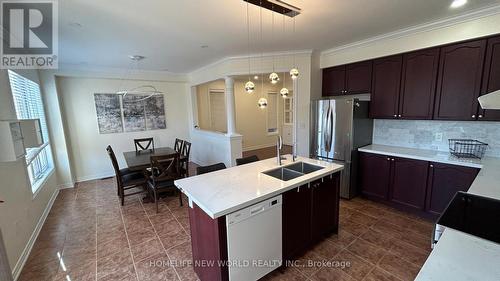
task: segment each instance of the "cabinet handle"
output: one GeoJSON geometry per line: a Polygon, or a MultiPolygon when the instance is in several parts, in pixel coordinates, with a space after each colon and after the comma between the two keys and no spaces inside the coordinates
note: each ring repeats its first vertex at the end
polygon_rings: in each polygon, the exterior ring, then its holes
{"type": "Polygon", "coordinates": [[[476,115],[472,115],[472,118],[476,118],[476,115]]]}
{"type": "Polygon", "coordinates": [[[388,156],[387,161],[390,161],[390,158],[388,156]]]}
{"type": "Polygon", "coordinates": [[[397,115],[395,113],[394,118],[397,118],[397,115]]]}
{"type": "Polygon", "coordinates": [[[483,115],[479,115],[478,118],[483,118],[483,115]]]}
{"type": "Polygon", "coordinates": [[[391,161],[395,161],[394,157],[393,159],[392,157],[391,161]]]}
{"type": "Polygon", "coordinates": [[[403,115],[398,115],[399,118],[403,117],[401,116],[403,115]]]}
{"type": "Polygon", "coordinates": [[[435,166],[431,164],[430,163],[430,168],[433,168],[435,166]]]}

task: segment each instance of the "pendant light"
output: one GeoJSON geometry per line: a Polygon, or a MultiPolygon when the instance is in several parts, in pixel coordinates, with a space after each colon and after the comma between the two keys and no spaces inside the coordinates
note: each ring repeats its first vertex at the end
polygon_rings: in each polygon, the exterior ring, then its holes
{"type": "MultiPolygon", "coordinates": [[[[259,10],[260,18],[260,39],[261,45],[263,41],[262,18],[262,2],[260,2],[260,12],[259,10]]],[[[263,97],[261,97],[258,101],[258,107],[261,109],[265,109],[267,106],[267,99],[263,97]]],[[[261,76],[262,74],[261,81],[261,92],[263,95],[264,91],[264,75],[262,69],[261,72],[262,71],[261,76]]],[[[261,59],[260,57],[261,69],[263,66],[263,51],[261,48],[261,59]]]]}
{"type": "MultiPolygon", "coordinates": [[[[289,91],[286,87],[286,75],[284,72],[283,79],[283,87],[280,91],[280,96],[281,94],[282,98],[287,98],[289,94],[289,91]]],[[[285,17],[283,14],[283,34],[285,34],[285,17]]]]}
{"type": "MultiPolygon", "coordinates": [[[[293,80],[297,79],[299,75],[299,71],[296,66],[295,59],[295,52],[293,55],[293,66],[291,70],[290,71],[290,75],[293,80]]],[[[295,17],[293,17],[293,36],[295,39],[295,25],[296,21],[295,17]]]]}
{"type": "MultiPolygon", "coordinates": [[[[122,98],[129,94],[141,95],[146,96],[140,99],[135,99],[131,102],[138,102],[146,100],[154,96],[159,95],[164,93],[152,85],[140,85],[142,86],[135,87],[131,89],[125,89],[119,90],[115,93],[122,96],[122,98]]],[[[145,59],[145,57],[141,55],[133,55],[129,56],[132,61],[135,66],[135,71],[139,69],[139,62],[145,59]]],[[[127,74],[131,73],[134,67],[131,68],[125,75],[121,80],[120,87],[122,86],[123,82],[129,78],[127,74]]]]}
{"type": "Polygon", "coordinates": [[[245,87],[245,91],[249,94],[253,93],[255,89],[255,84],[251,81],[250,76],[251,71],[250,66],[250,33],[249,14],[249,4],[247,1],[246,10],[246,15],[247,33],[248,53],[248,82],[246,82],[245,87]]]}
{"type": "MultiPolygon", "coordinates": [[[[272,84],[276,84],[278,83],[280,79],[278,74],[275,71],[275,57],[274,54],[272,59],[273,61],[273,71],[270,75],[269,77],[270,81],[272,84]]],[[[274,4],[272,7],[272,36],[274,39],[274,13],[275,15],[274,8],[274,4]]]]}

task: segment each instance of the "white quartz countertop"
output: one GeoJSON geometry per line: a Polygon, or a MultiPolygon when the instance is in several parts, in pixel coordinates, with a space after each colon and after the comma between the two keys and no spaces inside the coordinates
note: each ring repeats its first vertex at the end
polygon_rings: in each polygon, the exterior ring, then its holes
{"type": "MultiPolygon", "coordinates": [[[[264,160],[244,165],[229,168],[206,174],[191,177],[175,181],[175,185],[189,198],[190,202],[194,202],[212,218],[217,218],[286,192],[286,191],[323,177],[343,170],[343,165],[301,157],[296,158],[296,162],[305,162],[324,167],[323,169],[304,175],[288,181],[283,181],[261,173],[279,167],[275,156],[274,158],[264,160]]],[[[291,155],[285,155],[286,160],[282,160],[282,166],[293,164],[291,155]]]]}
{"type": "MultiPolygon", "coordinates": [[[[470,235],[447,227],[420,271],[415,280],[423,281],[434,280],[474,281],[479,280],[500,280],[500,244],[470,235]]],[[[500,199],[500,158],[486,157],[480,160],[464,160],[455,157],[446,152],[381,145],[370,145],[358,149],[358,151],[419,160],[473,167],[482,169],[467,192],[491,198],[500,199]]]]}

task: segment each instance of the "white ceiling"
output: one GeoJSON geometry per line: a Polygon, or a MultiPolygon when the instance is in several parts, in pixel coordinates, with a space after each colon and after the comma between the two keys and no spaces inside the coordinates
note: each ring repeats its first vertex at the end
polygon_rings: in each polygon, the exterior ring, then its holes
{"type": "MultiPolygon", "coordinates": [[[[60,30],[59,45],[60,63],[78,65],[89,67],[105,67],[126,68],[131,66],[127,55],[138,54],[148,57],[138,67],[142,69],[170,71],[176,73],[188,73],[200,67],[229,56],[248,55],[246,24],[246,3],[241,0],[59,0],[60,30]],[[207,48],[200,47],[207,44],[207,48]]],[[[260,42],[259,23],[259,8],[250,5],[251,44],[250,53],[313,49],[323,50],[343,45],[412,26],[464,13],[500,3],[498,0],[469,0],[467,5],[457,9],[449,9],[451,0],[289,0],[288,2],[303,9],[303,13],[296,18],[296,34],[292,37],[292,21],[286,17],[286,31],[283,33],[283,19],[281,15],[275,14],[275,35],[272,35],[272,17],[270,11],[263,10],[264,42],[260,42]]]]}

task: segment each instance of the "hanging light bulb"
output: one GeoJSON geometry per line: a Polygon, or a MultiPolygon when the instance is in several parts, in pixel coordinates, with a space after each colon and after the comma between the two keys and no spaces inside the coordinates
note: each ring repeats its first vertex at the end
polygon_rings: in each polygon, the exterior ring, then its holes
{"type": "Polygon", "coordinates": [[[274,73],[271,73],[269,77],[270,81],[272,84],[276,84],[278,83],[280,79],[277,73],[273,72],[274,73]]]}
{"type": "Polygon", "coordinates": [[[258,107],[262,109],[265,109],[266,108],[268,103],[266,98],[260,98],[258,102],[258,107]]]}
{"type": "Polygon", "coordinates": [[[299,73],[298,69],[294,67],[294,69],[293,67],[290,71],[290,74],[291,78],[295,80],[296,79],[298,78],[299,74],[299,73]]]}
{"type": "Polygon", "coordinates": [[[283,98],[287,98],[289,94],[289,90],[285,87],[281,89],[280,92],[280,93],[283,98]]]}
{"type": "Polygon", "coordinates": [[[255,89],[255,85],[252,81],[248,81],[245,85],[245,91],[249,94],[253,93],[255,89]]]}

